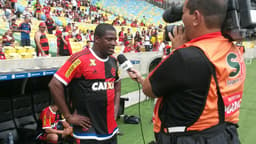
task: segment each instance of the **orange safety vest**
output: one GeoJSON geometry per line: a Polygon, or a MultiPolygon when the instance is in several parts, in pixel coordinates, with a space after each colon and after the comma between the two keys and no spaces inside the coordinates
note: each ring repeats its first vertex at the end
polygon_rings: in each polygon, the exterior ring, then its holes
{"type": "MultiPolygon", "coordinates": [[[[246,72],[244,60],[242,55],[240,51],[237,46],[230,42],[222,36],[220,32],[215,33],[207,34],[207,36],[203,36],[192,40],[184,45],[184,47],[188,47],[193,46],[200,48],[204,53],[209,60],[214,66],[222,98],[224,102],[225,114],[225,122],[229,122],[232,123],[237,124],[239,120],[239,111],[243,93],[245,76],[246,76],[245,72],[246,72]]],[[[217,105],[218,98],[216,86],[213,76],[212,77],[210,87],[204,109],[200,117],[194,124],[187,128],[187,131],[195,130],[200,131],[218,124],[219,123],[218,104],[217,105]]]]}
{"type": "Polygon", "coordinates": [[[163,99],[163,97],[159,97],[156,101],[153,113],[152,122],[153,120],[153,130],[155,133],[159,133],[161,129],[161,121],[158,114],[159,108],[161,103],[163,99]]]}

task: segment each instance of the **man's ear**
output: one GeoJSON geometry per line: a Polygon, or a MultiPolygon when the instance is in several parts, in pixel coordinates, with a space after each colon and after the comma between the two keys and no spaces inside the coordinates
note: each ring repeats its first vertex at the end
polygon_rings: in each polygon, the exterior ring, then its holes
{"type": "Polygon", "coordinates": [[[100,38],[101,37],[95,36],[94,37],[94,43],[98,43],[98,42],[100,38]]]}
{"type": "Polygon", "coordinates": [[[195,10],[193,16],[194,16],[193,19],[193,26],[198,26],[202,21],[202,14],[199,12],[201,11],[195,10]]]}

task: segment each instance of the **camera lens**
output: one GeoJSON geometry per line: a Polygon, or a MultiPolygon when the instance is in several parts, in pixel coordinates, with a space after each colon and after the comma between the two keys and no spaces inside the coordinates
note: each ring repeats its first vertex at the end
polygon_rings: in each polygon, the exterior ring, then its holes
{"type": "Polygon", "coordinates": [[[170,41],[169,34],[168,36],[169,31],[173,36],[173,30],[175,26],[176,25],[168,25],[165,27],[164,38],[165,41],[170,41]]]}

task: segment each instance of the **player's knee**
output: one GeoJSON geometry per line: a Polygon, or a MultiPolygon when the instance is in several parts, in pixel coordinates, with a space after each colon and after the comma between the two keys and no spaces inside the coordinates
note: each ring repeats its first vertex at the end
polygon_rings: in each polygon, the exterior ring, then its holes
{"type": "Polygon", "coordinates": [[[57,144],[58,140],[58,135],[56,134],[48,134],[47,137],[47,142],[55,144],[57,144]]]}

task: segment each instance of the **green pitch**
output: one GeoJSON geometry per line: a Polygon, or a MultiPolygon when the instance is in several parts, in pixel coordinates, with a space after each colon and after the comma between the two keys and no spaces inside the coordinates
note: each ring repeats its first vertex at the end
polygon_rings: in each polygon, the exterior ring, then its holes
{"type": "MultiPolygon", "coordinates": [[[[252,64],[247,64],[247,74],[245,84],[243,99],[240,112],[239,133],[241,144],[256,144],[256,84],[255,86],[256,78],[256,60],[254,60],[252,64]]],[[[118,143],[123,144],[143,144],[141,133],[139,125],[124,124],[121,118],[118,122],[121,134],[122,132],[124,136],[118,136],[118,143]]],[[[143,130],[146,144],[154,139],[153,131],[153,127],[151,121],[153,109],[153,101],[149,100],[141,103],[141,109],[143,130]]],[[[122,79],[122,94],[128,93],[132,91],[137,90],[137,84],[129,79],[122,79]]],[[[125,109],[125,114],[138,116],[138,105],[135,105],[125,109]]]]}

